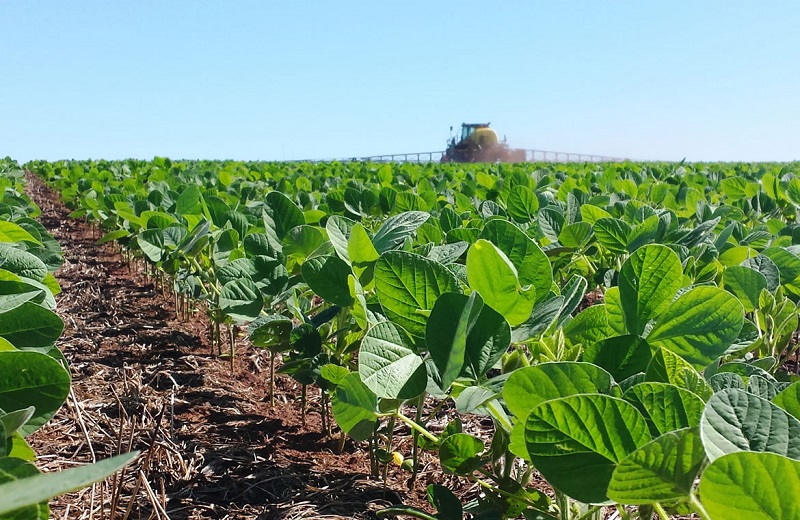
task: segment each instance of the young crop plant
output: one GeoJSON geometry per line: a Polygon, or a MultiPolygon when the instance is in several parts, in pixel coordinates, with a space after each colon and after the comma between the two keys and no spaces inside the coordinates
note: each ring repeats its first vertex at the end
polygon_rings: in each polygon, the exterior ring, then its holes
{"type": "Polygon", "coordinates": [[[60,247],[44,227],[33,219],[41,211],[22,191],[24,179],[16,164],[6,159],[0,162],[0,185],[3,189],[3,197],[0,203],[0,518],[49,518],[48,500],[54,496],[84,487],[113,473],[132,460],[136,454],[121,455],[90,465],[60,472],[43,474],[35,466],[36,455],[25,438],[47,423],[66,400],[71,382],[66,360],[56,346],[64,325],[55,311],[56,305],[55,296],[61,291],[52,273],[63,263],[60,247]]]}
{"type": "Polygon", "coordinates": [[[228,328],[233,356],[233,327],[247,324],[250,343],[269,352],[271,388],[276,369],[301,383],[304,415],[309,387],[319,388],[324,432],[333,434],[334,426],[370,453],[373,475],[385,478],[395,460],[415,478],[423,449],[437,457],[442,473],[478,484],[482,495],[463,505],[451,491],[435,483],[427,491],[436,514],[398,505],[382,513],[434,518],[600,519],[611,507],[623,519],[695,513],[705,520],[745,518],[795,519],[799,456],[796,449],[800,391],[792,363],[797,350],[800,252],[798,165],[670,163],[469,165],[435,164],[173,162],[159,157],[155,161],[38,163],[32,166],[57,187],[79,215],[95,220],[107,234],[141,256],[184,298],[204,304],[213,320],[215,346],[228,328]],[[478,419],[492,425],[492,438],[475,435],[469,424],[478,419]],[[411,432],[414,442],[405,454],[396,440],[397,431],[411,432]],[[554,492],[552,499],[534,486],[535,476],[545,479],[554,492]]]}

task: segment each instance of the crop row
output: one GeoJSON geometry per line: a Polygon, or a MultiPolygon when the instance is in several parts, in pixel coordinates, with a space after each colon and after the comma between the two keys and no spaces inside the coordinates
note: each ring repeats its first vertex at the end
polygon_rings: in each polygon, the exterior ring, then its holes
{"type": "Polygon", "coordinates": [[[52,274],[63,262],[60,246],[40,223],[34,220],[41,211],[23,192],[23,173],[15,162],[5,159],[0,161],[0,187],[3,193],[0,203],[0,514],[2,518],[48,519],[50,515],[47,500],[55,495],[83,487],[103,478],[132,460],[131,454],[108,459],[95,464],[56,473],[41,474],[34,464],[36,456],[25,438],[43,426],[67,400],[71,382],[66,360],[55,345],[63,329],[63,323],[55,311],[59,285],[52,274]]]}
{"type": "Polygon", "coordinates": [[[157,157],[154,161],[36,163],[27,165],[54,185],[79,216],[95,221],[105,232],[102,241],[116,240],[138,256],[171,288],[183,313],[199,302],[212,319],[217,349],[229,336],[229,356],[235,356],[234,327],[247,325],[252,344],[282,358],[281,371],[321,392],[324,418],[330,410],[340,430],[369,448],[375,475],[395,458],[415,476],[419,449],[437,452],[443,471],[479,483],[482,498],[462,505],[448,489],[431,485],[429,493],[437,515],[398,506],[382,513],[444,519],[459,518],[467,512],[482,518],[598,519],[604,506],[616,506],[624,519],[635,505],[641,518],[695,512],[705,519],[799,518],[793,496],[800,486],[800,385],[785,366],[795,352],[800,292],[800,185],[796,165],[705,165],[663,164],[571,165],[417,165],[176,162],[157,157]],[[490,417],[495,429],[490,443],[464,432],[462,422],[475,415],[490,417]],[[399,423],[414,431],[413,453],[396,453],[392,435],[399,423]],[[453,419],[443,430],[431,428],[432,419],[445,407],[455,407],[453,419]],[[553,499],[530,487],[535,470],[556,490],[553,499]]]}

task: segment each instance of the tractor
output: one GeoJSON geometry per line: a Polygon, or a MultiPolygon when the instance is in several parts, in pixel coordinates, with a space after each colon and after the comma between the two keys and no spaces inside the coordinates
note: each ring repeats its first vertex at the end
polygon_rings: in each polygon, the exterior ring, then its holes
{"type": "Polygon", "coordinates": [[[496,132],[490,128],[490,123],[463,123],[461,129],[461,137],[457,142],[454,136],[449,141],[447,149],[442,157],[442,162],[464,162],[468,163],[483,162],[523,162],[527,159],[525,150],[509,148],[505,140],[500,141],[496,132]]]}

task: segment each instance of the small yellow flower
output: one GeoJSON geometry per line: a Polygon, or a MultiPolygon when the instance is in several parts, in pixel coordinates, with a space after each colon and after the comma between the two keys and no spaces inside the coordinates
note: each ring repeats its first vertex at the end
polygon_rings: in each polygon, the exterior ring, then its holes
{"type": "Polygon", "coordinates": [[[392,457],[395,464],[399,466],[402,465],[402,464],[404,460],[404,456],[400,453],[395,451],[396,452],[392,452],[392,457]]]}

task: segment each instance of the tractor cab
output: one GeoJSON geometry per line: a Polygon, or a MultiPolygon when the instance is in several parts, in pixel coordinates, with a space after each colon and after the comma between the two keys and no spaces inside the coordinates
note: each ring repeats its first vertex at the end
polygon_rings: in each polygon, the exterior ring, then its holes
{"type": "MultiPolygon", "coordinates": [[[[472,148],[477,147],[482,147],[493,144],[486,138],[495,132],[490,129],[490,123],[462,123],[461,130],[461,135],[457,141],[455,137],[451,137],[450,145],[453,146],[472,148]]],[[[451,133],[453,129],[451,126],[451,133]]]]}
{"type": "Polygon", "coordinates": [[[459,139],[462,141],[467,141],[478,129],[489,128],[490,123],[480,124],[471,124],[463,123],[462,126],[461,138],[459,139]]]}

